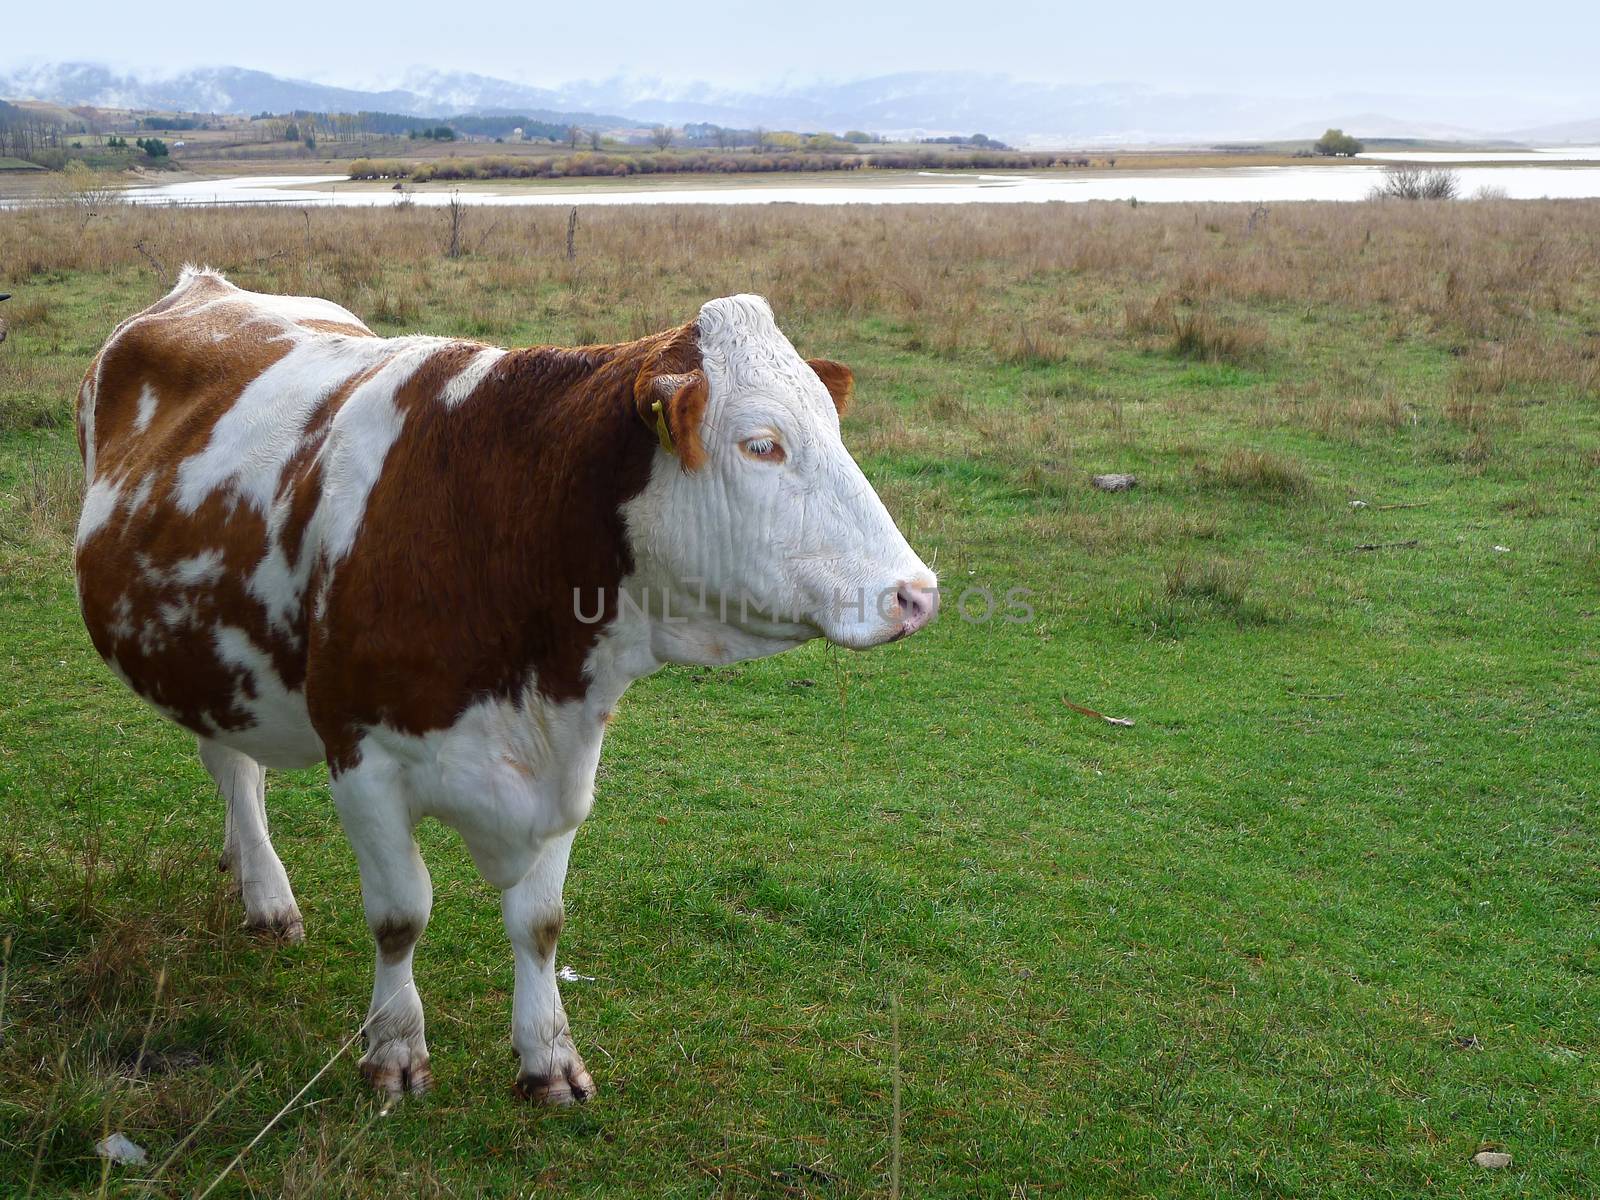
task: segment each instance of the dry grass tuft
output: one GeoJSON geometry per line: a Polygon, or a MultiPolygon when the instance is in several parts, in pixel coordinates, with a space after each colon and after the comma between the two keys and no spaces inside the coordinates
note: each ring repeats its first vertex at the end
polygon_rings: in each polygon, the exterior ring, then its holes
{"type": "Polygon", "coordinates": [[[1287,498],[1308,495],[1312,489],[1311,481],[1303,467],[1293,460],[1267,452],[1241,448],[1231,450],[1215,465],[1201,463],[1196,466],[1197,478],[1202,486],[1248,493],[1271,498],[1287,498]]]}
{"type": "Polygon", "coordinates": [[[1202,308],[1174,314],[1171,341],[1172,352],[1179,357],[1215,363],[1247,365],[1264,357],[1267,346],[1267,332],[1261,325],[1245,322],[1223,322],[1202,308]]]}
{"type": "Polygon", "coordinates": [[[1374,398],[1364,394],[1344,396],[1339,398],[1319,398],[1310,407],[1308,424],[1325,438],[1340,433],[1351,437],[1367,430],[1394,432],[1417,423],[1416,407],[1391,392],[1374,398]]]}
{"type": "Polygon", "coordinates": [[[1245,606],[1250,574],[1237,564],[1218,559],[1208,559],[1197,562],[1184,559],[1167,568],[1164,574],[1163,590],[1167,599],[1203,602],[1224,610],[1236,611],[1245,606]]]}

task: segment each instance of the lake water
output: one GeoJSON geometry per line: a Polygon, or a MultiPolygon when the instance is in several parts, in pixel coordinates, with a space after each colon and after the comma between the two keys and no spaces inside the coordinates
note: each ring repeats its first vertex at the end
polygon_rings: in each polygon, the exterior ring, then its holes
{"type": "MultiPolygon", "coordinates": [[[[1024,203],[1138,200],[1142,202],[1265,202],[1362,200],[1382,178],[1387,165],[1399,161],[1434,164],[1470,161],[1504,161],[1507,166],[1454,168],[1464,197],[1489,186],[1514,199],[1600,197],[1600,148],[1470,154],[1427,152],[1364,155],[1357,164],[1121,171],[1050,176],[934,172],[864,183],[858,175],[833,185],[754,183],[591,189],[531,184],[479,185],[460,191],[462,201],[476,205],[759,204],[783,203],[816,204],[1024,203]],[[1596,160],[1596,166],[1559,165],[1596,160]]],[[[132,189],[126,195],[133,203],[184,205],[237,204],[291,204],[297,206],[391,206],[401,201],[398,192],[341,186],[344,176],[246,176],[132,189]]],[[[422,206],[448,203],[450,192],[407,192],[406,199],[422,206]]]]}

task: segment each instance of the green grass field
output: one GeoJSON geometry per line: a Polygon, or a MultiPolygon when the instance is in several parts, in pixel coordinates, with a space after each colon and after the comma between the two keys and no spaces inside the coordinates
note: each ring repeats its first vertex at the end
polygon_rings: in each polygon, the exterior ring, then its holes
{"type": "Polygon", "coordinates": [[[0,213],[0,260],[13,336],[0,350],[0,925],[9,941],[0,1051],[0,1195],[198,1196],[357,1029],[369,1000],[371,952],[354,868],[319,771],[273,774],[268,811],[306,920],[307,942],[290,948],[250,937],[216,867],[223,812],[186,735],[139,704],[96,658],[78,621],[69,564],[78,480],[69,405],[78,374],[116,320],[159,296],[184,258],[207,259],[246,286],[316,291],[352,306],[382,331],[454,332],[514,343],[622,338],[686,318],[705,297],[745,287],[767,293],[801,351],[851,363],[859,398],[844,431],[913,544],[952,587],[1032,588],[1032,620],[940,623],[912,641],[860,656],[819,646],[731,670],[670,669],[633,687],[608,738],[595,811],[575,843],[560,961],[592,980],[562,985],[575,1036],[602,1092],[580,1111],[534,1111],[511,1097],[510,960],[496,901],[448,829],[420,829],[437,899],[417,960],[437,1089],[384,1115],[346,1053],[212,1193],[223,1196],[1001,1196],[1559,1197],[1600,1192],[1600,818],[1595,806],[1600,588],[1600,204],[1280,205],[1266,219],[1224,206],[584,212],[576,263],[564,259],[565,213],[472,214],[464,259],[442,259],[440,213],[0,213]],[[150,1151],[150,1167],[102,1169],[92,1145],[117,1129],[150,1151]],[[1086,486],[1095,471],[1135,471],[1141,486],[1116,496],[1086,486]],[[1470,1163],[1486,1147],[1514,1156],[1498,1173],[1470,1163]],[[1111,726],[1070,703],[1136,722],[1111,726]]]}

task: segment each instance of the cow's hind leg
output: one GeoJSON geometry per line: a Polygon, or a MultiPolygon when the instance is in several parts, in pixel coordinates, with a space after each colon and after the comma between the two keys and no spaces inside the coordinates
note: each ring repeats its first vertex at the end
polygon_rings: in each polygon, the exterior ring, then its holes
{"type": "Polygon", "coordinates": [[[413,951],[429,920],[432,898],[431,879],[413,838],[414,821],[393,767],[373,752],[356,768],[337,777],[331,786],[342,824],[358,860],[366,919],[376,944],[374,987],[365,1030],[367,1050],[359,1066],[370,1084],[389,1097],[426,1091],[432,1080],[425,1037],[423,1009],[412,976],[413,951]]]}
{"type": "Polygon", "coordinates": [[[595,1085],[573,1042],[554,974],[556,949],[564,917],[562,893],[573,831],[545,841],[525,878],[502,894],[503,917],[514,950],[515,982],[513,1009],[513,1044],[521,1060],[516,1092],[524,1098],[560,1106],[588,1100],[595,1094],[595,1085]]]}
{"type": "Polygon", "coordinates": [[[251,758],[216,741],[199,739],[199,755],[226,802],[225,844],[220,865],[233,872],[244,903],[248,928],[274,933],[294,942],[304,939],[303,923],[285,870],[271,843],[265,807],[265,769],[251,758]]]}

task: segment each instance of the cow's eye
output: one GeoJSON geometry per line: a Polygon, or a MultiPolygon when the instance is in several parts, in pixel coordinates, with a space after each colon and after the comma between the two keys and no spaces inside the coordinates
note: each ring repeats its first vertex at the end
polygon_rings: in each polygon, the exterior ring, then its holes
{"type": "Polygon", "coordinates": [[[746,455],[757,460],[776,464],[785,461],[786,455],[784,449],[772,436],[763,436],[746,439],[741,444],[741,448],[746,455]]]}

